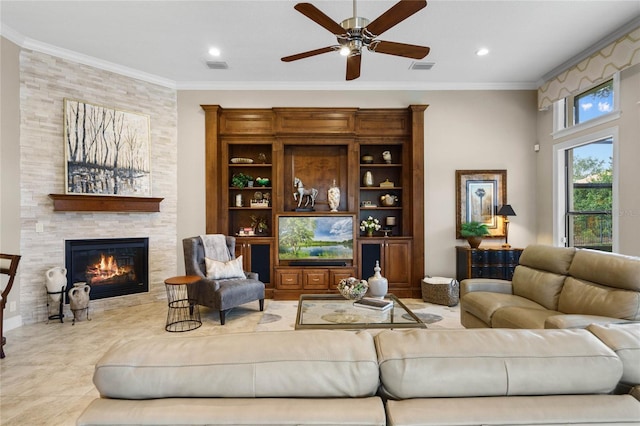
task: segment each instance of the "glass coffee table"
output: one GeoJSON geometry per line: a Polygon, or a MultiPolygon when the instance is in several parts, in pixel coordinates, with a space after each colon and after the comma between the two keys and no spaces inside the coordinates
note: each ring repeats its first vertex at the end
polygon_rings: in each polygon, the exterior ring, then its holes
{"type": "Polygon", "coordinates": [[[295,329],[357,329],[380,328],[392,329],[399,328],[427,328],[426,324],[422,321],[394,295],[388,294],[384,299],[393,302],[393,307],[384,311],[354,306],[354,300],[348,300],[337,294],[304,294],[300,296],[296,318],[295,329]]]}

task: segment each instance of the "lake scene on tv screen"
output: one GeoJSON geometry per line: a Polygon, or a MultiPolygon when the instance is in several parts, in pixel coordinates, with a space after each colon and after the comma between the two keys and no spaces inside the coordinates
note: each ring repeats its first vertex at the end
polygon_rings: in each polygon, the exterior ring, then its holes
{"type": "Polygon", "coordinates": [[[278,248],[280,260],[316,260],[353,259],[353,216],[300,216],[298,217],[280,217],[278,223],[278,248]]]}

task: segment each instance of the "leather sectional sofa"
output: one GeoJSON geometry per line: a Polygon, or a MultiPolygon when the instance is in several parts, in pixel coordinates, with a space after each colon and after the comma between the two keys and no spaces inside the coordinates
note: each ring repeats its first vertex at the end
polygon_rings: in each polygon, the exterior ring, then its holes
{"type": "Polygon", "coordinates": [[[160,338],[131,341],[114,346],[96,363],[94,382],[101,396],[92,402],[76,422],[78,426],[105,425],[388,425],[399,426],[422,425],[638,425],[640,421],[640,401],[629,394],[615,394],[622,382],[637,389],[640,378],[640,327],[635,324],[599,326],[596,334],[588,330],[517,330],[495,329],[467,330],[385,330],[374,335],[366,331],[314,330],[232,334],[202,337],[160,338]]]}
{"type": "Polygon", "coordinates": [[[523,250],[511,281],[491,279],[468,279],[461,282],[460,312],[462,325],[467,328],[516,328],[531,329],[554,328],[583,328],[594,323],[601,324],[640,321],[640,258],[584,249],[564,248],[541,245],[530,245],[523,250]]]}

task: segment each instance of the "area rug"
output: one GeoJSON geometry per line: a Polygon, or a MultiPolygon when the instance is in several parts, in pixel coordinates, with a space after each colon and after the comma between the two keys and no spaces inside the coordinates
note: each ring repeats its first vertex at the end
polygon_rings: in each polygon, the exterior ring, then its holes
{"type": "MultiPolygon", "coordinates": [[[[459,317],[459,306],[450,307],[428,303],[418,299],[402,299],[403,303],[431,329],[462,328],[459,317]]],[[[295,322],[298,304],[298,301],[280,301],[267,299],[265,305],[265,310],[261,318],[257,323],[255,331],[264,331],[291,330],[295,328],[295,322]]]]}

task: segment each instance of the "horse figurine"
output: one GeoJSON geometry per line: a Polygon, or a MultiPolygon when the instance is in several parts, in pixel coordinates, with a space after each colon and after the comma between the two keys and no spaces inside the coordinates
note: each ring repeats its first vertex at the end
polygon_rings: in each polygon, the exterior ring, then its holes
{"type": "Polygon", "coordinates": [[[317,188],[305,189],[302,181],[297,177],[295,177],[294,182],[294,187],[296,190],[293,194],[294,200],[298,202],[298,208],[300,208],[304,197],[307,196],[306,202],[304,206],[307,207],[311,202],[311,207],[314,207],[316,198],[318,194],[317,188]],[[299,199],[297,198],[299,194],[299,199]]]}

